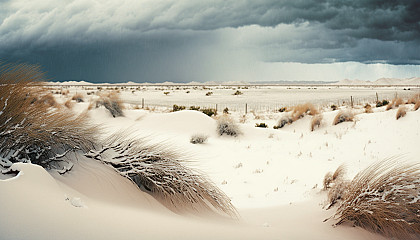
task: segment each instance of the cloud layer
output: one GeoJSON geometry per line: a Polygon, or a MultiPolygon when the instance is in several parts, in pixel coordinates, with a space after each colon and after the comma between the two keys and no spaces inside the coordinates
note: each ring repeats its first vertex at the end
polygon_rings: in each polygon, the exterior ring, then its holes
{"type": "Polygon", "coordinates": [[[184,0],[175,1],[157,0],[94,1],[90,0],[42,1],[0,0],[0,58],[12,61],[27,61],[44,65],[51,74],[63,78],[115,81],[140,78],[152,81],[175,80],[182,81],[199,80],[206,74],[206,80],[215,80],[224,74],[240,77],[241,69],[251,66],[257,62],[290,62],[313,63],[358,62],[364,63],[409,64],[420,65],[420,56],[416,53],[420,51],[420,2],[416,0],[395,1],[363,0],[344,1],[334,0],[288,0],[244,1],[226,0],[206,1],[184,0]]]}

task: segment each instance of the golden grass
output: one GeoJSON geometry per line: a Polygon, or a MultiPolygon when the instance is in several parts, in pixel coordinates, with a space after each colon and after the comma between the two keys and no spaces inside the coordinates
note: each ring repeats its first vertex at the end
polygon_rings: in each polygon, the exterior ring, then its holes
{"type": "Polygon", "coordinates": [[[402,162],[397,159],[388,159],[378,162],[357,174],[349,184],[345,194],[334,216],[338,221],[335,225],[339,225],[348,222],[373,232],[382,234],[389,238],[406,239],[418,239],[420,236],[420,218],[419,214],[420,208],[420,163],[412,163],[402,162]]]}
{"type": "Polygon", "coordinates": [[[115,91],[111,91],[100,95],[100,97],[96,102],[96,107],[103,106],[110,112],[113,117],[117,117],[124,116],[123,111],[124,107],[121,100],[119,96],[119,93],[115,91]]]}
{"type": "Polygon", "coordinates": [[[387,111],[394,108],[395,107],[399,107],[402,103],[403,105],[403,100],[400,98],[395,98],[387,105],[386,109],[387,111]]]}
{"type": "Polygon", "coordinates": [[[397,121],[399,118],[400,118],[405,116],[406,114],[406,110],[407,110],[405,106],[400,106],[397,111],[396,116],[397,121]]]}
{"type": "Polygon", "coordinates": [[[82,102],[84,102],[84,96],[80,93],[75,93],[77,94],[73,95],[72,100],[73,100],[79,103],[82,102]]]}
{"type": "Polygon", "coordinates": [[[310,127],[311,125],[311,131],[314,131],[316,126],[317,127],[319,128],[321,124],[323,118],[322,114],[316,114],[318,115],[314,115],[312,118],[311,123],[310,127]]]}
{"type": "Polygon", "coordinates": [[[319,113],[318,109],[312,104],[310,103],[304,103],[306,104],[301,104],[293,107],[291,116],[293,121],[295,121],[305,116],[306,114],[314,116],[315,115],[319,113]]]}
{"type": "Polygon", "coordinates": [[[0,112],[0,156],[4,158],[13,153],[15,157],[8,159],[13,162],[24,161],[30,161],[34,163],[50,169],[53,161],[57,161],[55,157],[67,151],[81,149],[87,150],[93,146],[96,136],[96,128],[89,126],[86,117],[83,116],[75,117],[69,112],[56,108],[50,108],[53,103],[51,97],[46,88],[40,87],[34,87],[33,82],[44,80],[44,74],[40,72],[39,67],[23,64],[2,64],[0,68],[0,112]]]}
{"type": "Polygon", "coordinates": [[[68,99],[64,104],[65,107],[69,109],[72,109],[74,105],[74,103],[70,100],[72,99],[68,99]]]}
{"type": "Polygon", "coordinates": [[[368,113],[373,113],[373,112],[372,108],[370,104],[366,104],[364,107],[365,111],[363,112],[368,113]]]}
{"type": "Polygon", "coordinates": [[[333,125],[336,125],[343,122],[352,122],[354,118],[354,113],[349,110],[347,111],[339,111],[335,117],[333,121],[333,125]]]}
{"type": "Polygon", "coordinates": [[[417,101],[414,107],[414,111],[417,111],[420,107],[420,101],[417,101]]]}

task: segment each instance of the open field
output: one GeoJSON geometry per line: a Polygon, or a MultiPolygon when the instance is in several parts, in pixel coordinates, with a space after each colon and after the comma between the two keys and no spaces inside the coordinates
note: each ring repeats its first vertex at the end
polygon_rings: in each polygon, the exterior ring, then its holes
{"type": "Polygon", "coordinates": [[[68,111],[76,115],[85,113],[89,123],[100,127],[99,146],[84,155],[75,152],[65,158],[74,165],[63,175],[53,169],[43,169],[34,164],[11,164],[13,174],[0,174],[0,201],[3,216],[0,220],[0,230],[6,239],[72,239],[76,238],[103,239],[169,239],[386,239],[383,235],[347,224],[332,227],[338,220],[333,217],[338,205],[328,209],[328,191],[324,189],[324,176],[344,163],[346,171],[344,179],[351,179],[359,172],[378,160],[393,158],[402,163],[406,161],[420,163],[418,143],[420,131],[420,110],[408,99],[419,93],[419,89],[398,87],[364,88],[357,87],[243,86],[174,87],[170,86],[111,86],[95,86],[47,87],[57,103],[50,111],[68,111]],[[192,212],[179,213],[145,186],[141,189],[111,167],[112,161],[105,160],[119,152],[101,154],[101,147],[118,142],[120,138],[111,138],[115,134],[122,134],[121,139],[133,139],[139,150],[166,154],[170,157],[180,156],[180,163],[199,172],[226,195],[238,214],[233,218],[216,216],[196,209],[192,212]],[[188,110],[189,106],[212,107],[218,104],[218,114],[210,117],[200,111],[188,110]],[[396,115],[399,110],[394,96],[400,97],[407,114],[397,120],[396,115]],[[338,113],[351,111],[351,118],[334,126],[338,113]],[[380,101],[389,100],[393,105],[376,106],[376,92],[380,101]],[[121,105],[121,116],[111,108],[113,101],[121,105]],[[173,104],[187,106],[185,110],[173,112],[173,104]],[[294,107],[309,102],[315,109],[308,111],[305,106],[294,107]],[[232,124],[226,128],[219,128],[222,121],[232,124]],[[292,119],[279,128],[281,119],[292,119]],[[372,104],[369,112],[365,106],[366,102],[372,104]],[[86,157],[96,155],[101,161],[86,157]],[[228,114],[222,114],[225,107],[229,109],[228,114]],[[277,111],[283,107],[288,108],[283,112],[277,111]],[[349,97],[353,96],[353,108],[349,97]],[[315,116],[323,116],[315,122],[315,116]],[[233,95],[237,90],[243,94],[233,95]],[[202,138],[193,142],[192,138],[202,138]],[[248,108],[245,115],[245,102],[248,108]],[[141,99],[145,99],[144,107],[141,99]]]}

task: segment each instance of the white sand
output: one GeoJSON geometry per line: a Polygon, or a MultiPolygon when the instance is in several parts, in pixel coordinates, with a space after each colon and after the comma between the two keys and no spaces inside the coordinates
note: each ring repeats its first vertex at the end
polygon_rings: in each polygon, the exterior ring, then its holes
{"type": "MultiPolygon", "coordinates": [[[[414,161],[420,161],[418,148],[420,111],[411,111],[413,105],[407,105],[410,110],[400,121],[395,119],[396,109],[386,111],[382,108],[375,108],[375,113],[369,114],[361,113],[356,116],[356,121],[335,126],[331,124],[337,111],[326,110],[321,127],[312,133],[309,128],[311,117],[307,116],[290,125],[278,130],[271,129],[277,119],[287,113],[263,113],[256,118],[249,112],[246,123],[240,125],[243,135],[236,138],[216,135],[216,121],[197,111],[184,111],[172,113],[152,112],[143,110],[125,109],[125,117],[113,118],[103,107],[89,111],[93,122],[102,125],[108,134],[128,128],[132,136],[149,136],[154,142],[165,141],[194,160],[190,165],[202,171],[231,198],[241,216],[238,221],[198,216],[181,216],[171,212],[149,195],[139,190],[132,184],[108,167],[95,161],[79,161],[71,172],[62,176],[30,164],[16,164],[12,167],[21,172],[15,177],[1,175],[0,186],[0,239],[383,239],[378,235],[350,226],[332,227],[333,220],[322,222],[335,213],[322,208],[327,196],[321,191],[323,178],[326,172],[333,171],[342,163],[346,164],[349,178],[374,161],[395,156],[414,161]],[[193,146],[189,141],[190,137],[197,133],[208,135],[208,143],[193,146]],[[268,129],[255,128],[255,123],[264,122],[269,125],[268,129]]],[[[87,108],[88,102],[76,104],[74,111],[80,112],[87,108]]],[[[234,119],[239,120],[239,113],[232,113],[234,119]]]]}

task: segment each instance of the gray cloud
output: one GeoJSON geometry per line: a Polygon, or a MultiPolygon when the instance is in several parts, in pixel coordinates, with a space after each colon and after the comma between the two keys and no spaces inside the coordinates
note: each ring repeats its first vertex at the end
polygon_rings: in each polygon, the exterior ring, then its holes
{"type": "Polygon", "coordinates": [[[136,80],[153,81],[174,80],[178,81],[205,80],[217,80],[220,76],[231,77],[240,75],[241,69],[259,61],[274,62],[330,63],[352,61],[365,63],[382,62],[394,64],[420,64],[420,57],[415,54],[419,51],[420,37],[420,3],[415,0],[396,1],[362,0],[347,1],[331,0],[289,0],[243,1],[225,0],[205,1],[183,0],[176,1],[150,0],[137,1],[133,0],[118,1],[106,0],[98,2],[93,0],[47,1],[0,0],[0,58],[12,61],[27,61],[41,64],[56,78],[87,79],[93,81],[119,81],[136,80]]]}

